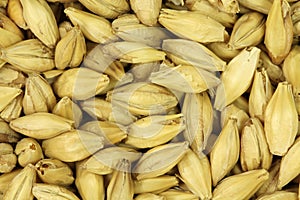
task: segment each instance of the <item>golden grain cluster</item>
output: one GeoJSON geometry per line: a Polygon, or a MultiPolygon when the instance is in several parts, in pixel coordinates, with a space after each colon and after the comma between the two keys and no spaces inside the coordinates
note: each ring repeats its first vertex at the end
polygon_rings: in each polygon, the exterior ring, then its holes
{"type": "Polygon", "coordinates": [[[300,128],[299,124],[300,104],[300,1],[295,0],[48,0],[0,0],[0,200],[187,200],[300,200],[300,128]]]}

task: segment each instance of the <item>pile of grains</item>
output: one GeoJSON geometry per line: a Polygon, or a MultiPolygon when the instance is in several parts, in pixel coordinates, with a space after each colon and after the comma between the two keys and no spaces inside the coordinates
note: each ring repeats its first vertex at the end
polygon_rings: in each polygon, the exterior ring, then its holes
{"type": "Polygon", "coordinates": [[[0,0],[0,200],[51,200],[201,200],[300,200],[300,140],[299,136],[300,92],[300,1],[295,0],[48,0],[0,0]]]}

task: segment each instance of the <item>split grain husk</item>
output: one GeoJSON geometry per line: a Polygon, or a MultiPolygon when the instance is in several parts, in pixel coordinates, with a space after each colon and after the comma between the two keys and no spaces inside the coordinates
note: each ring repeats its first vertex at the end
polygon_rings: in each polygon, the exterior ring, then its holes
{"type": "Polygon", "coordinates": [[[128,12],[130,9],[129,4],[130,3],[125,0],[114,0],[110,1],[106,0],[102,1],[94,0],[79,0],[79,2],[85,6],[88,9],[98,15],[102,16],[106,18],[113,19],[124,13],[128,12]]]}
{"type": "Polygon", "coordinates": [[[74,26],[79,26],[81,30],[85,37],[93,42],[102,44],[107,43],[113,41],[115,41],[117,38],[112,29],[111,24],[108,20],[103,17],[86,12],[72,7],[69,7],[64,10],[65,13],[69,18],[74,26]]]}
{"type": "Polygon", "coordinates": [[[16,97],[22,93],[22,90],[17,88],[12,87],[0,86],[1,93],[0,96],[0,112],[4,110],[16,97]]]}
{"type": "Polygon", "coordinates": [[[41,183],[35,183],[32,188],[32,194],[38,199],[58,199],[75,200],[79,200],[79,198],[72,192],[64,187],[60,186],[47,184],[41,183]]]}
{"type": "Polygon", "coordinates": [[[157,24],[158,17],[162,6],[162,0],[151,0],[140,2],[136,0],[130,0],[130,4],[131,8],[135,13],[140,21],[144,24],[149,26],[153,26],[157,24]]]}
{"type": "Polygon", "coordinates": [[[24,135],[37,139],[47,139],[58,135],[64,132],[69,131],[73,129],[73,121],[64,118],[50,113],[46,113],[42,112],[40,113],[36,113],[18,118],[10,122],[10,127],[14,130],[24,135]]]}
{"type": "Polygon", "coordinates": [[[46,46],[50,48],[54,48],[59,39],[59,33],[57,23],[53,12],[50,7],[46,1],[47,0],[20,0],[23,10],[23,16],[25,21],[28,26],[28,27],[38,39],[42,41],[46,46]]]}
{"type": "Polygon", "coordinates": [[[211,199],[212,197],[212,184],[211,169],[209,161],[207,157],[203,154],[199,156],[191,150],[189,150],[186,154],[181,160],[178,164],[178,170],[182,180],[193,194],[197,195],[200,199],[211,199]]]}
{"type": "Polygon", "coordinates": [[[21,94],[14,99],[4,108],[0,114],[0,117],[7,122],[9,122],[20,117],[22,110],[22,105],[23,95],[21,94]]]}
{"type": "Polygon", "coordinates": [[[265,31],[265,20],[264,15],[257,12],[251,12],[243,15],[238,19],[234,25],[230,38],[229,43],[230,47],[231,46],[235,49],[242,49],[246,47],[259,45],[263,39],[265,31]]]}
{"type": "Polygon", "coordinates": [[[153,178],[164,174],[174,167],[184,156],[185,154],[188,150],[188,143],[186,142],[181,142],[177,143],[170,143],[155,147],[143,154],[141,158],[138,162],[133,171],[135,173],[137,173],[136,179],[141,180],[147,178],[153,178]],[[162,157],[163,155],[164,159],[162,161],[162,157]]]}
{"type": "Polygon", "coordinates": [[[224,41],[226,32],[224,26],[218,22],[213,19],[207,17],[207,16],[195,11],[194,12],[190,11],[180,11],[169,9],[165,9],[163,8],[160,14],[158,19],[159,23],[176,35],[180,37],[192,40],[203,43],[216,42],[220,42],[224,41]]]}
{"type": "Polygon", "coordinates": [[[86,53],[86,48],[85,39],[83,35],[83,34],[78,26],[74,26],[64,37],[63,36],[56,46],[55,51],[55,64],[57,69],[65,69],[66,67],[75,68],[73,67],[78,67],[82,61],[86,53]]]}
{"type": "Polygon", "coordinates": [[[281,156],[285,155],[289,148],[294,143],[295,139],[298,129],[298,115],[293,96],[292,91],[291,85],[286,82],[283,82],[278,84],[277,88],[274,93],[267,106],[265,112],[265,120],[264,127],[268,144],[272,154],[281,156]]]}
{"type": "Polygon", "coordinates": [[[41,75],[35,73],[27,75],[29,76],[26,81],[25,88],[25,92],[22,103],[23,105],[23,110],[26,115],[32,114],[36,112],[45,112],[52,111],[52,110],[56,103],[56,98],[50,85],[41,75]]]}
{"type": "Polygon", "coordinates": [[[210,153],[211,170],[212,176],[213,185],[216,186],[220,180],[222,180],[233,168],[237,162],[239,157],[240,147],[240,143],[239,134],[236,122],[236,119],[232,118],[230,118],[227,122],[225,126],[224,126],[215,143],[210,153]]]}
{"type": "Polygon", "coordinates": [[[0,196],[4,194],[9,187],[9,185],[15,176],[17,176],[21,171],[21,169],[16,169],[8,173],[5,173],[0,175],[0,196]]]}
{"type": "Polygon", "coordinates": [[[163,41],[162,45],[162,49],[167,52],[167,56],[177,65],[183,64],[184,65],[191,65],[209,71],[224,71],[226,64],[227,63],[222,60],[211,51],[203,45],[194,41],[187,40],[183,39],[167,39],[163,41]],[[195,53],[191,54],[190,53],[191,51],[195,53]]]}
{"type": "Polygon", "coordinates": [[[29,40],[24,40],[5,48],[1,49],[0,58],[9,63],[19,70],[26,73],[38,72],[42,72],[50,70],[55,67],[54,60],[54,54],[52,50],[48,48],[41,42],[37,39],[27,39],[29,40]]]}
{"type": "Polygon", "coordinates": [[[173,115],[153,115],[139,119],[128,127],[128,136],[124,142],[134,147],[141,148],[151,148],[166,143],[178,135],[182,131],[185,129],[184,119],[182,114],[175,114],[173,115]]]}
{"type": "Polygon", "coordinates": [[[80,163],[76,163],[76,177],[75,184],[78,191],[83,200],[97,199],[98,200],[104,200],[105,198],[104,180],[102,175],[99,175],[82,168],[80,165],[80,163]]]}
{"type": "Polygon", "coordinates": [[[213,128],[213,110],[211,102],[207,92],[203,92],[199,94],[185,94],[182,108],[182,112],[185,118],[186,128],[184,132],[184,136],[186,140],[190,143],[190,145],[194,152],[199,153],[205,149],[213,128]]]}
{"type": "Polygon", "coordinates": [[[267,143],[263,126],[261,122],[256,118],[250,118],[245,124],[245,125],[241,134],[241,138],[240,144],[241,142],[240,156],[241,166],[243,170],[244,171],[248,171],[261,168],[268,170],[270,168],[272,161],[272,155],[269,150],[268,144],[267,143]]]}
{"type": "Polygon", "coordinates": [[[74,181],[75,178],[74,178],[72,170],[67,164],[59,160],[55,159],[41,159],[40,161],[35,164],[35,166],[38,176],[44,183],[57,185],[62,186],[67,186],[71,185],[74,181]]]}
{"type": "Polygon", "coordinates": [[[0,173],[7,173],[12,171],[15,167],[17,162],[17,158],[13,151],[13,148],[11,144],[4,143],[0,143],[0,173]]]}
{"type": "Polygon", "coordinates": [[[42,145],[43,150],[45,155],[50,158],[55,158],[65,162],[73,162],[82,160],[88,157],[100,149],[102,149],[104,145],[104,139],[100,136],[93,133],[88,132],[80,130],[73,130],[61,134],[55,137],[49,139],[43,140],[42,145]],[[72,146],[72,148],[68,147],[72,146]]]}
{"type": "Polygon", "coordinates": [[[35,139],[31,138],[24,138],[18,142],[15,148],[15,153],[18,157],[18,163],[23,167],[27,166],[29,164],[35,164],[40,160],[44,158],[43,152],[41,147],[40,145],[35,139]]]}
{"type": "Polygon", "coordinates": [[[118,170],[114,170],[113,174],[108,186],[107,187],[107,200],[127,200],[133,199],[134,194],[134,190],[133,183],[130,171],[131,167],[130,161],[125,159],[123,159],[118,162],[117,167],[118,170]]]}
{"type": "Polygon", "coordinates": [[[293,25],[291,17],[291,12],[289,4],[286,0],[274,0],[267,17],[266,23],[266,27],[264,43],[268,51],[268,53],[274,64],[280,64],[285,58],[288,54],[291,48],[293,40],[293,25]],[[282,42],[273,42],[276,40],[282,42]]]}
{"type": "Polygon", "coordinates": [[[24,74],[17,70],[11,68],[12,66],[8,64],[6,64],[1,68],[0,69],[0,85],[2,86],[6,86],[18,88],[22,88],[25,84],[25,80],[26,78],[24,75],[24,74]]]}
{"type": "Polygon", "coordinates": [[[102,92],[108,85],[110,81],[109,77],[107,75],[101,74],[97,72],[87,68],[75,68],[64,71],[58,78],[54,83],[53,86],[54,91],[58,96],[62,98],[66,96],[73,99],[80,100],[84,100],[94,96],[102,92]]]}
{"type": "Polygon", "coordinates": [[[31,191],[34,183],[36,182],[36,173],[33,165],[29,164],[24,168],[13,178],[9,184],[7,189],[3,196],[3,200],[12,200],[10,199],[19,200],[33,200],[33,196],[31,191]]]}
{"type": "Polygon", "coordinates": [[[250,47],[252,48],[247,48],[242,51],[234,58],[228,63],[226,70],[222,73],[221,78],[222,83],[218,87],[216,91],[216,98],[214,107],[219,110],[225,109],[223,108],[228,105],[234,101],[239,97],[248,89],[252,82],[254,75],[255,71],[257,67],[261,50],[256,47],[250,47]],[[243,70],[240,69],[241,63],[243,63],[243,70]]]}
{"type": "Polygon", "coordinates": [[[134,193],[137,194],[150,193],[154,193],[156,194],[164,191],[176,186],[178,186],[179,182],[177,178],[174,176],[164,175],[162,176],[157,177],[153,178],[149,178],[140,180],[134,180],[134,193]]]}
{"type": "Polygon", "coordinates": [[[263,123],[264,120],[264,116],[266,107],[273,94],[273,88],[266,71],[265,68],[260,69],[256,70],[253,81],[249,98],[249,113],[251,117],[255,117],[259,118],[263,123]]]}

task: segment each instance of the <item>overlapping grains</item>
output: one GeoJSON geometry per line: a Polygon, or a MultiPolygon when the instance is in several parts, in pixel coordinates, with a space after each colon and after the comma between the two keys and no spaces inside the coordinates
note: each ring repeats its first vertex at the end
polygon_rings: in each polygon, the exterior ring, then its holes
{"type": "Polygon", "coordinates": [[[149,0],[145,1],[129,0],[0,0],[0,174],[0,199],[11,200],[51,199],[88,200],[138,200],[142,199],[177,200],[190,200],[295,199],[299,198],[299,113],[300,109],[299,80],[299,0],[149,0]]]}
{"type": "Polygon", "coordinates": [[[97,14],[106,18],[115,18],[120,15],[129,11],[130,10],[129,3],[125,0],[110,0],[112,1],[106,0],[102,1],[94,0],[79,0],[80,3],[93,12],[97,14]]]}
{"type": "Polygon", "coordinates": [[[148,178],[140,180],[135,180],[134,183],[134,192],[135,194],[152,193],[159,193],[164,191],[172,187],[177,186],[179,182],[177,178],[174,176],[162,175],[164,176],[153,177],[155,178],[148,178]]]}
{"type": "Polygon", "coordinates": [[[78,130],[72,130],[63,133],[59,135],[43,141],[42,146],[44,152],[47,157],[54,158],[67,162],[73,162],[85,159],[97,151],[103,148],[104,144],[104,139],[100,136],[86,131],[78,130]],[[73,148],[68,148],[71,146],[73,148]]]}
{"type": "Polygon", "coordinates": [[[28,1],[20,0],[23,10],[23,16],[26,23],[31,31],[47,46],[51,48],[54,48],[56,44],[59,39],[59,34],[57,25],[54,14],[51,9],[46,0],[30,0],[28,1]],[[42,24],[47,24],[47,26],[42,26],[42,24]],[[39,16],[40,17],[35,17],[35,16],[39,16]]]}
{"type": "Polygon", "coordinates": [[[213,108],[210,101],[209,96],[206,92],[199,94],[186,94],[184,98],[182,109],[182,113],[184,114],[186,121],[186,128],[184,132],[184,136],[186,140],[190,143],[190,145],[194,152],[201,153],[206,148],[208,140],[211,134],[213,127],[213,108]]]}
{"type": "Polygon", "coordinates": [[[95,173],[93,173],[81,167],[80,163],[77,163],[76,168],[76,177],[75,184],[78,190],[78,191],[82,198],[84,200],[94,199],[103,200],[105,199],[104,184],[104,179],[102,175],[99,175],[95,173]]]}
{"type": "Polygon", "coordinates": [[[190,191],[197,196],[202,199],[208,199],[212,198],[212,184],[211,177],[210,164],[208,158],[204,155],[199,155],[195,154],[192,150],[189,150],[186,154],[184,158],[178,163],[178,170],[183,182],[184,182],[190,191]]]}
{"type": "Polygon", "coordinates": [[[103,17],[92,14],[72,7],[67,7],[64,11],[74,25],[77,25],[81,27],[81,30],[86,38],[94,42],[99,43],[107,43],[107,42],[116,40],[117,37],[113,34],[113,29],[112,31],[111,23],[103,17]]]}
{"type": "Polygon", "coordinates": [[[169,9],[162,9],[158,19],[159,23],[172,32],[180,37],[192,40],[203,43],[215,42],[219,42],[224,41],[226,32],[225,27],[221,24],[213,19],[209,18],[205,15],[198,12],[184,11],[180,11],[169,9]]]}
{"type": "Polygon", "coordinates": [[[70,67],[75,67],[79,66],[82,61],[84,56],[86,53],[86,48],[85,39],[79,27],[77,26],[76,26],[70,30],[58,43],[55,50],[55,60],[56,68],[61,69],[63,69],[69,66],[70,67]]]}
{"type": "Polygon", "coordinates": [[[33,165],[29,164],[20,171],[11,181],[8,186],[8,188],[5,192],[3,196],[3,200],[8,200],[12,199],[19,200],[31,200],[33,199],[33,195],[31,191],[34,183],[36,182],[36,173],[33,165]]]}
{"type": "Polygon", "coordinates": [[[272,161],[272,155],[269,150],[264,131],[263,126],[260,121],[256,118],[250,118],[245,124],[242,131],[241,136],[241,141],[240,158],[242,169],[245,171],[262,168],[267,170],[270,168],[272,161]]]}
{"type": "Polygon", "coordinates": [[[256,70],[253,81],[249,98],[249,112],[251,117],[256,117],[260,119],[262,121],[264,121],[264,115],[266,107],[269,101],[273,94],[273,88],[269,79],[269,77],[264,67],[260,70],[256,70]]]}
{"type": "Polygon", "coordinates": [[[117,167],[112,173],[112,177],[107,188],[107,200],[124,199],[132,199],[134,195],[134,189],[131,175],[130,170],[131,168],[130,161],[125,159],[123,159],[118,162],[117,167]]]}
{"type": "Polygon", "coordinates": [[[226,70],[222,73],[221,78],[222,84],[219,84],[216,93],[215,108],[222,110],[226,106],[230,104],[245,92],[248,88],[251,85],[255,70],[257,67],[261,50],[255,47],[251,48],[246,48],[242,51],[228,63],[226,70]],[[240,69],[241,65],[244,61],[243,70],[240,69]]]}
{"type": "Polygon", "coordinates": [[[26,73],[35,72],[41,72],[53,69],[55,66],[53,58],[54,56],[53,50],[48,48],[41,42],[37,39],[27,39],[29,40],[24,40],[9,46],[5,48],[1,49],[0,58],[14,66],[14,68],[26,73]]]}
{"type": "Polygon", "coordinates": [[[211,170],[212,176],[213,185],[216,186],[218,182],[226,176],[226,174],[230,172],[233,168],[238,160],[239,156],[240,148],[240,143],[238,130],[236,122],[236,119],[232,118],[230,118],[224,126],[210,153],[211,170]]]}

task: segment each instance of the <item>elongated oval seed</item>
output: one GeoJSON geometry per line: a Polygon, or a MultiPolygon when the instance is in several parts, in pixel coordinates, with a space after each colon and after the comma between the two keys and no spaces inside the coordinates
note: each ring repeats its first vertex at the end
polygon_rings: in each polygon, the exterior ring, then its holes
{"type": "Polygon", "coordinates": [[[50,113],[35,113],[33,114],[24,116],[16,119],[10,122],[10,127],[14,130],[24,135],[35,138],[36,139],[47,139],[58,135],[64,132],[69,131],[72,129],[73,125],[73,121],[64,118],[50,113]]]}

